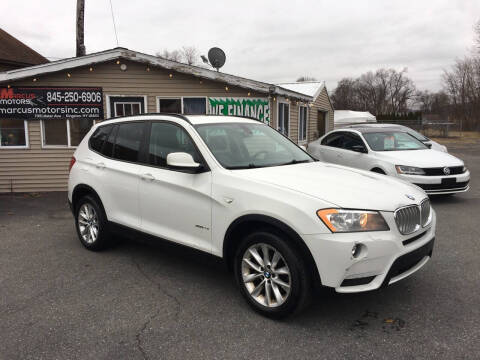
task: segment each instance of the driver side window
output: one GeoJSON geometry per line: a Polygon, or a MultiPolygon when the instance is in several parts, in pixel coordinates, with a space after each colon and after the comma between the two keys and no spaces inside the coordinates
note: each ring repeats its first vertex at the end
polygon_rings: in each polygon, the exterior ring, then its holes
{"type": "Polygon", "coordinates": [[[346,134],[345,134],[343,146],[344,149],[354,151],[359,148],[361,147],[364,149],[366,149],[365,145],[361,138],[356,134],[350,133],[346,134]]]}
{"type": "Polygon", "coordinates": [[[148,162],[152,165],[162,167],[167,167],[167,155],[174,152],[185,152],[190,154],[196,162],[200,162],[200,157],[193,143],[193,141],[184,129],[174,124],[166,122],[152,122],[151,127],[150,138],[148,150],[148,162]]]}

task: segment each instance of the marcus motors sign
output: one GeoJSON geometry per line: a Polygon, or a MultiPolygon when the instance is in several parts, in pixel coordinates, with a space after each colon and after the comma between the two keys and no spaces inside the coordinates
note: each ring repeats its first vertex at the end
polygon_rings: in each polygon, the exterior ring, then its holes
{"type": "Polygon", "coordinates": [[[0,118],[37,119],[74,118],[103,119],[103,97],[102,88],[82,87],[0,87],[0,118]]]}

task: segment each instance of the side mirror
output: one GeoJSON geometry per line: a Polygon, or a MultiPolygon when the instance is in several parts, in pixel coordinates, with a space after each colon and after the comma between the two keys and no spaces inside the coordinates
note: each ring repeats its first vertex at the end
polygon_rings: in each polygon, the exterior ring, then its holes
{"type": "Polygon", "coordinates": [[[423,144],[426,145],[430,150],[432,147],[432,143],[426,142],[423,144]]]}
{"type": "Polygon", "coordinates": [[[187,169],[197,169],[202,165],[194,161],[193,157],[189,154],[184,152],[174,152],[176,153],[171,153],[167,155],[167,165],[174,168],[187,169]]]}
{"type": "Polygon", "coordinates": [[[363,153],[367,153],[367,149],[364,146],[360,145],[353,145],[351,149],[356,152],[363,153]]]}

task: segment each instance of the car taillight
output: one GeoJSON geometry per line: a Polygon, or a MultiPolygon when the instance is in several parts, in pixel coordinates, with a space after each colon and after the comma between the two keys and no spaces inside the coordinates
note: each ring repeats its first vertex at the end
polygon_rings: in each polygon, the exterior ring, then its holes
{"type": "Polygon", "coordinates": [[[69,173],[70,172],[72,168],[76,161],[75,157],[73,155],[70,161],[69,169],[69,173]]]}

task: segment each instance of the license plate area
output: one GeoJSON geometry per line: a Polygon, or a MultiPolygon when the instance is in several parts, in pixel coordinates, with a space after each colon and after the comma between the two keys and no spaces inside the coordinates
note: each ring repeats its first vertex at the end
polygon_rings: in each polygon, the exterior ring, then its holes
{"type": "Polygon", "coordinates": [[[455,177],[451,178],[442,178],[441,180],[441,184],[444,185],[453,185],[457,183],[455,182],[457,182],[455,177]]]}

